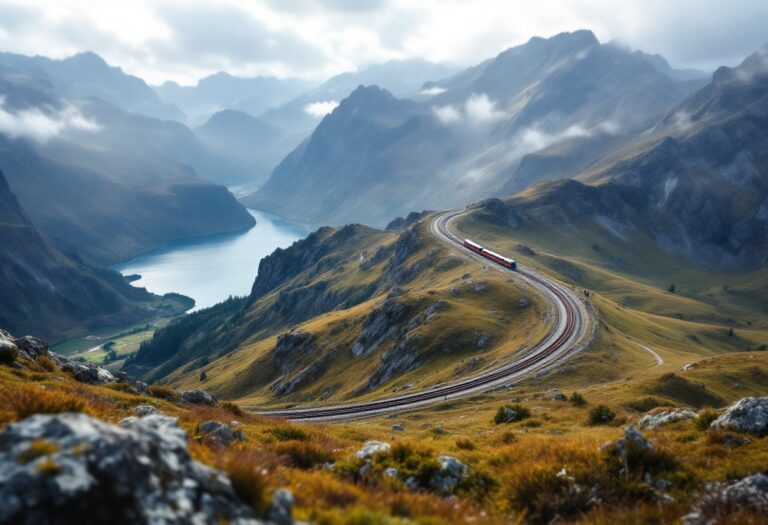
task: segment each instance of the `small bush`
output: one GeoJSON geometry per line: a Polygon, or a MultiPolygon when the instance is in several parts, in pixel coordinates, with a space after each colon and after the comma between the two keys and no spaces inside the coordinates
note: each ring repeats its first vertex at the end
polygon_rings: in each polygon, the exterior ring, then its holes
{"type": "Polygon", "coordinates": [[[471,440],[467,438],[460,438],[455,441],[456,447],[463,450],[467,450],[471,451],[476,449],[475,443],[471,440]]]}
{"type": "Polygon", "coordinates": [[[0,346],[0,364],[10,365],[14,363],[18,357],[19,354],[17,349],[12,346],[0,346]]]}
{"type": "Polygon", "coordinates": [[[231,402],[222,402],[221,407],[225,410],[229,412],[233,415],[238,417],[242,417],[247,414],[235,403],[231,402]]]}
{"type": "Polygon", "coordinates": [[[697,430],[704,431],[708,430],[712,422],[718,417],[718,413],[713,409],[709,408],[706,408],[699,412],[697,416],[694,420],[694,424],[697,430]]]}
{"type": "Polygon", "coordinates": [[[301,469],[309,469],[319,465],[333,462],[335,459],[331,452],[312,442],[299,441],[294,440],[290,441],[282,441],[273,446],[274,452],[287,458],[292,466],[301,469]]]}
{"type": "Polygon", "coordinates": [[[511,444],[517,442],[517,438],[515,434],[512,432],[504,432],[500,437],[500,439],[501,443],[506,444],[511,444]]]}
{"type": "Polygon", "coordinates": [[[54,361],[48,357],[43,355],[38,355],[36,361],[42,368],[48,372],[52,373],[57,372],[58,368],[54,361]]]}
{"type": "Polygon", "coordinates": [[[585,399],[580,393],[576,392],[575,392],[570,396],[569,400],[572,405],[580,407],[586,405],[587,403],[585,399]]]}
{"type": "Polygon", "coordinates": [[[510,405],[500,406],[495,415],[493,421],[496,425],[501,424],[515,422],[528,418],[531,414],[530,410],[525,406],[518,404],[514,404],[510,405]]]}
{"type": "Polygon", "coordinates": [[[161,385],[150,385],[149,388],[150,396],[158,398],[172,401],[180,399],[176,391],[169,387],[161,385]]]}
{"type": "Polygon", "coordinates": [[[664,402],[654,397],[650,396],[646,396],[646,397],[630,401],[625,404],[626,407],[639,412],[646,412],[655,408],[661,406],[665,404],[664,402]]]}
{"type": "Polygon", "coordinates": [[[291,441],[289,440],[303,441],[307,440],[309,436],[306,431],[296,426],[286,424],[272,427],[267,430],[268,434],[278,441],[291,441]]]}
{"type": "Polygon", "coordinates": [[[258,516],[265,516],[269,502],[266,492],[266,482],[263,470],[261,458],[258,454],[248,451],[238,451],[238,454],[230,454],[225,460],[222,467],[228,476],[235,492],[243,501],[250,505],[258,516]]]}
{"type": "Polygon", "coordinates": [[[589,414],[588,421],[588,425],[603,425],[610,424],[615,419],[616,415],[610,408],[605,405],[600,404],[592,409],[589,414]]]}
{"type": "Polygon", "coordinates": [[[2,406],[12,413],[19,420],[34,414],[52,414],[68,412],[86,412],[87,403],[82,399],[66,392],[46,389],[34,386],[26,386],[12,392],[5,392],[2,396],[2,406]]]}

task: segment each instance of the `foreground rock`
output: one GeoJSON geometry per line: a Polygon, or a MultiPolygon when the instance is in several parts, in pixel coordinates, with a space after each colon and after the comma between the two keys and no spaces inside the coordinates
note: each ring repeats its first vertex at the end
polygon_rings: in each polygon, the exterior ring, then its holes
{"type": "Polygon", "coordinates": [[[69,413],[56,415],[34,415],[20,422],[8,425],[0,434],[0,523],[28,524],[57,523],[95,524],[99,523],[124,524],[228,523],[241,525],[258,523],[249,507],[236,496],[227,477],[221,473],[191,459],[187,447],[187,435],[171,417],[155,414],[124,419],[119,428],[86,415],[69,413]]]}
{"type": "Polygon", "coordinates": [[[727,410],[714,421],[710,424],[714,428],[726,429],[761,436],[768,434],[768,397],[762,397],[758,398],[750,397],[746,397],[729,406],[727,410]]]}
{"type": "Polygon", "coordinates": [[[643,416],[638,422],[638,427],[643,430],[653,429],[658,427],[678,421],[692,419],[697,416],[695,411],[688,409],[675,409],[673,410],[667,410],[643,416]]]}
{"type": "Polygon", "coordinates": [[[456,458],[451,456],[439,456],[438,461],[440,464],[440,470],[431,478],[430,483],[431,488],[444,495],[449,495],[453,493],[456,488],[461,482],[468,475],[470,468],[456,458]]]}
{"type": "Polygon", "coordinates": [[[195,405],[218,406],[219,404],[215,397],[205,390],[198,390],[184,391],[180,394],[182,401],[195,405]]]}
{"type": "Polygon", "coordinates": [[[692,512],[682,518],[682,523],[689,525],[708,525],[712,523],[734,523],[727,518],[734,512],[742,512],[753,513],[757,515],[768,516],[768,476],[761,474],[755,474],[730,485],[712,484],[694,505],[692,512]]]}

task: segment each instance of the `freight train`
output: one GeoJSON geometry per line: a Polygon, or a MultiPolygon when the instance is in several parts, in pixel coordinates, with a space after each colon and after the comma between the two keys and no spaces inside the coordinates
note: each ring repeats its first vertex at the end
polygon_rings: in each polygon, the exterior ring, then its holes
{"type": "Polygon", "coordinates": [[[516,261],[512,259],[503,256],[485,248],[469,239],[463,239],[463,245],[470,250],[476,253],[507,268],[514,270],[517,266],[516,261]]]}

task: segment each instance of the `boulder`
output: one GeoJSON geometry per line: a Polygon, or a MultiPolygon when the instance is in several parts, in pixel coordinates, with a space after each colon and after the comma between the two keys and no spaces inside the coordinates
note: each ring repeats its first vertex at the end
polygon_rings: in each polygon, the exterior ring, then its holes
{"type": "Polygon", "coordinates": [[[449,495],[453,493],[455,489],[468,474],[470,468],[454,457],[450,456],[439,456],[438,461],[440,464],[440,469],[433,476],[430,481],[430,488],[444,495],[449,495]]]}
{"type": "Polygon", "coordinates": [[[292,509],[294,502],[293,494],[289,490],[283,489],[278,489],[273,495],[268,512],[268,521],[277,525],[292,525],[293,521],[292,514],[292,509]]]}
{"type": "Polygon", "coordinates": [[[113,374],[104,368],[93,364],[74,361],[52,353],[50,354],[54,361],[61,370],[70,374],[77,381],[93,385],[102,385],[116,382],[117,380],[113,374]]]}
{"type": "Polygon", "coordinates": [[[501,411],[501,416],[499,419],[499,423],[510,423],[515,422],[519,420],[519,412],[508,406],[504,406],[501,411]]]}
{"type": "Polygon", "coordinates": [[[53,523],[104,524],[135,524],[214,523],[222,521],[240,525],[259,523],[250,508],[237,497],[225,475],[191,459],[187,446],[187,436],[173,418],[157,414],[127,418],[118,427],[83,414],[67,413],[54,415],[35,415],[7,426],[0,434],[0,523],[30,524],[53,523]]]}
{"type": "Polygon", "coordinates": [[[694,504],[690,513],[682,518],[682,523],[689,525],[708,525],[712,523],[729,523],[728,514],[733,511],[737,510],[750,512],[765,517],[768,513],[768,476],[758,473],[726,486],[717,483],[709,486],[694,504]]]}
{"type": "Polygon", "coordinates": [[[159,410],[155,407],[151,405],[140,405],[134,408],[134,412],[137,416],[142,417],[155,414],[160,414],[159,410]]]}
{"type": "Polygon", "coordinates": [[[638,422],[638,428],[645,430],[655,428],[678,421],[692,419],[697,416],[695,411],[688,409],[674,409],[672,410],[666,410],[651,414],[644,415],[638,422]]]}
{"type": "Polygon", "coordinates": [[[180,394],[182,401],[195,405],[218,406],[219,404],[215,397],[205,390],[195,389],[197,390],[184,391],[180,394]]]}
{"type": "Polygon", "coordinates": [[[0,330],[0,364],[12,365],[19,356],[19,349],[18,347],[8,333],[0,330]]]}
{"type": "Polygon", "coordinates": [[[215,445],[225,447],[230,445],[236,441],[244,441],[245,437],[243,433],[240,429],[218,421],[206,421],[198,425],[198,431],[202,437],[215,445]]]}
{"type": "Polygon", "coordinates": [[[40,356],[50,357],[50,354],[48,345],[44,340],[28,335],[23,337],[14,339],[14,342],[24,356],[33,360],[40,356]]]}
{"type": "Polygon", "coordinates": [[[740,400],[728,407],[725,412],[712,422],[711,427],[714,428],[727,429],[739,432],[743,432],[761,436],[768,434],[768,397],[747,397],[740,400]]]}
{"type": "Polygon", "coordinates": [[[376,454],[383,452],[387,452],[390,448],[390,444],[384,442],[376,441],[371,440],[366,442],[361,449],[356,452],[356,457],[361,458],[369,458],[376,454]]]}
{"type": "Polygon", "coordinates": [[[405,427],[403,424],[397,423],[391,426],[391,430],[395,432],[403,432],[405,431],[405,427]]]}

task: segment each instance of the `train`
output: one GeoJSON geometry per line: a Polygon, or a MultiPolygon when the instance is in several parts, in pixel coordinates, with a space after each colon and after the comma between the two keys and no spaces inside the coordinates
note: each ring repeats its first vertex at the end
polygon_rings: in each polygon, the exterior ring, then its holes
{"type": "Polygon", "coordinates": [[[517,268],[517,264],[515,260],[508,258],[490,250],[475,242],[469,239],[463,239],[463,245],[470,250],[496,263],[509,269],[515,270],[517,268]]]}

